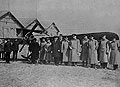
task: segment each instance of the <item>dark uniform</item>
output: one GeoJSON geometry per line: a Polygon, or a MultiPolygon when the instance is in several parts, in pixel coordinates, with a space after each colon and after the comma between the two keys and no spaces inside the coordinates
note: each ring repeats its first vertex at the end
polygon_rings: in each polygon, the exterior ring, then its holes
{"type": "Polygon", "coordinates": [[[31,53],[31,61],[32,63],[36,63],[38,58],[39,58],[39,49],[40,51],[39,43],[35,41],[37,40],[35,39],[34,39],[29,46],[29,49],[31,53]]]}
{"type": "Polygon", "coordinates": [[[5,43],[4,47],[5,53],[5,58],[7,63],[10,63],[10,59],[11,47],[11,42],[9,40],[5,43]]]}
{"type": "MultiPolygon", "coordinates": [[[[60,48],[60,54],[59,63],[62,64],[63,62],[63,53],[60,48]]],[[[59,39],[60,43],[60,47],[62,47],[63,38],[62,34],[60,34],[59,39]]]]}
{"type": "Polygon", "coordinates": [[[17,60],[17,56],[19,48],[19,42],[18,41],[14,41],[12,45],[13,57],[13,61],[16,61],[17,60]]]}
{"type": "MultiPolygon", "coordinates": [[[[56,66],[57,64],[58,66],[59,62],[61,55],[60,51],[61,49],[60,41],[57,39],[56,41],[54,40],[52,44],[52,49],[54,60],[56,66]]],[[[57,38],[56,36],[55,38],[57,38]]]]}
{"type": "Polygon", "coordinates": [[[4,59],[4,42],[3,40],[0,44],[0,58],[4,59]]]}

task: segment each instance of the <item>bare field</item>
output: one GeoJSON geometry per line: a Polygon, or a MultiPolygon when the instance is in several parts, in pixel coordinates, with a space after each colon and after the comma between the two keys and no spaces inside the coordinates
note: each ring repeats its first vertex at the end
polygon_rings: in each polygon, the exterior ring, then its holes
{"type": "Polygon", "coordinates": [[[89,68],[85,68],[80,66],[62,66],[46,65],[42,65],[38,64],[38,65],[33,64],[29,64],[18,62],[11,62],[11,64],[0,63],[0,87],[120,87],[120,72],[119,70],[115,71],[109,70],[97,69],[97,70],[89,68]]]}

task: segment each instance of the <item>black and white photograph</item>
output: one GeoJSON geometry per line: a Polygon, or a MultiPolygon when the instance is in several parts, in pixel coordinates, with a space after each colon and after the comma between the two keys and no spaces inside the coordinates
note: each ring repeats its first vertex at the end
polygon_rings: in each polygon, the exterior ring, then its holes
{"type": "Polygon", "coordinates": [[[120,0],[0,0],[0,87],[120,87],[120,0]]]}

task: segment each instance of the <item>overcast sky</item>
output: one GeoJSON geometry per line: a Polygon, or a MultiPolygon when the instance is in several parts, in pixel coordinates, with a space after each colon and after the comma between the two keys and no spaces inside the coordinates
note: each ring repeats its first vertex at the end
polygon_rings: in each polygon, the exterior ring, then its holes
{"type": "Polygon", "coordinates": [[[55,22],[58,27],[63,34],[82,33],[92,32],[105,31],[110,31],[115,32],[120,34],[120,0],[0,0],[0,9],[3,10],[9,10],[13,12],[17,17],[36,17],[40,19],[40,21],[46,21],[55,22]]]}

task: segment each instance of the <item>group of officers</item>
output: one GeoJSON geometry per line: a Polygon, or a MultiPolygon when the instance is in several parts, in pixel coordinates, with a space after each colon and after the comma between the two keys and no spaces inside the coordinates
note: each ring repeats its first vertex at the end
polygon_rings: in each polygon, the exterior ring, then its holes
{"type": "Polygon", "coordinates": [[[17,57],[19,48],[19,42],[16,38],[14,41],[12,41],[9,39],[3,40],[5,39],[0,39],[0,57],[2,60],[6,60],[6,63],[10,63],[10,60],[15,61],[17,61],[17,57]],[[12,59],[10,59],[11,52],[12,54],[13,52],[12,57],[12,59]]]}
{"type": "MultiPolygon", "coordinates": [[[[52,40],[49,38],[40,38],[42,39],[38,42],[36,38],[34,38],[28,43],[29,47],[29,53],[30,53],[27,57],[23,56],[21,56],[25,58],[28,60],[32,63],[34,64],[38,63],[43,64],[50,64],[52,61],[57,66],[61,64],[76,66],[77,66],[80,61],[82,61],[82,65],[83,67],[87,67],[96,68],[99,64],[102,68],[106,69],[109,63],[110,64],[112,65],[114,70],[116,70],[118,67],[119,62],[120,46],[120,41],[116,40],[115,36],[114,38],[113,36],[112,41],[109,41],[104,34],[104,36],[100,36],[102,37],[100,41],[95,40],[93,36],[88,36],[90,37],[84,36],[85,37],[81,40],[77,39],[77,38],[76,34],[73,34],[71,40],[68,39],[68,37],[63,37],[61,33],[59,36],[54,36],[54,40],[52,40]]],[[[11,44],[10,40],[8,39],[6,43],[4,44],[5,56],[6,62],[9,63],[10,59],[10,55],[11,51],[13,51],[13,60],[15,60],[17,59],[17,55],[19,48],[19,44],[17,40],[16,40],[11,44]],[[12,50],[11,49],[12,46],[12,50]]],[[[1,53],[3,52],[1,51],[0,51],[1,53]]]]}

